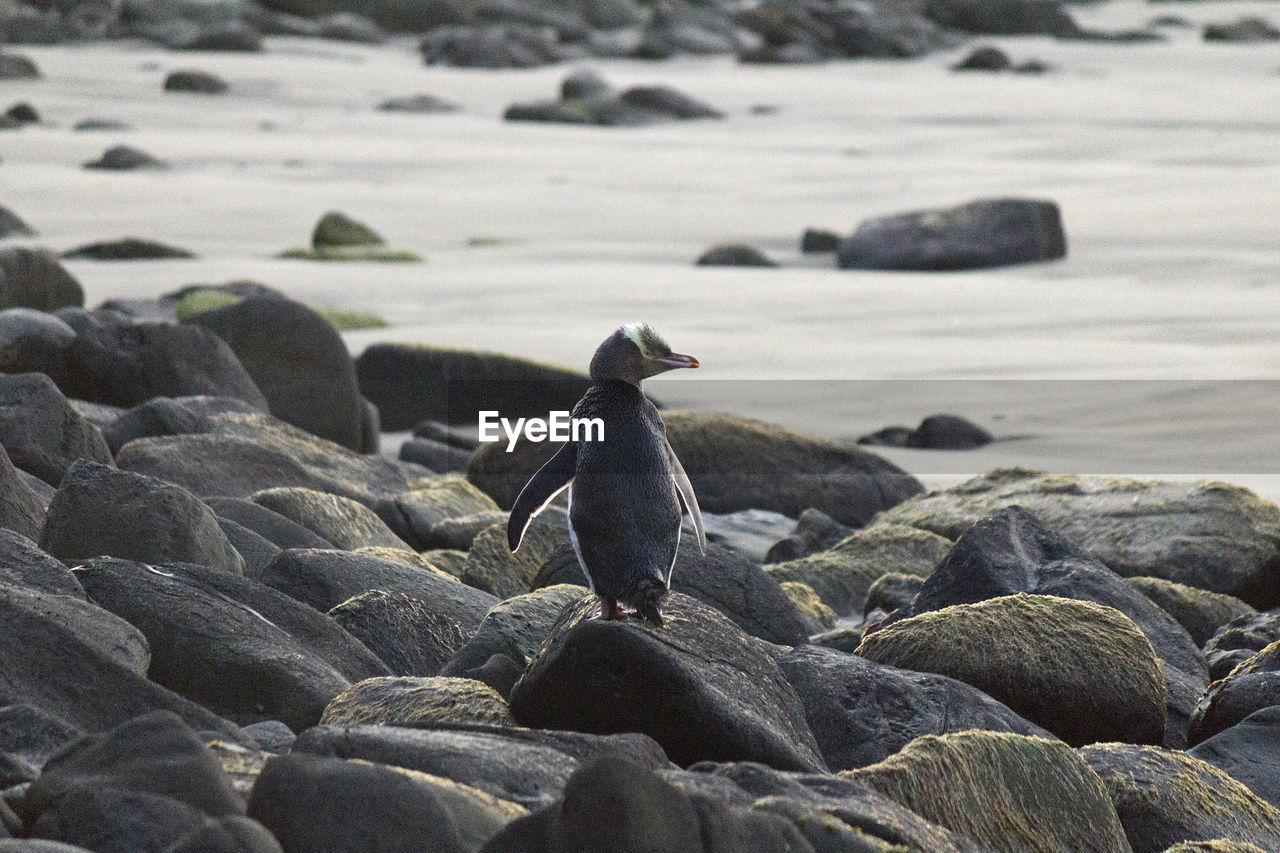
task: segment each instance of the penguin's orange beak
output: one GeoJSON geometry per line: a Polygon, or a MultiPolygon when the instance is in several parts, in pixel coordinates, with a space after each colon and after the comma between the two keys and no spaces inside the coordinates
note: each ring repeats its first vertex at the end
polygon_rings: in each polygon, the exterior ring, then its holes
{"type": "Polygon", "coordinates": [[[656,359],[656,361],[670,369],[683,368],[698,368],[700,364],[697,358],[690,355],[675,353],[656,359]]]}

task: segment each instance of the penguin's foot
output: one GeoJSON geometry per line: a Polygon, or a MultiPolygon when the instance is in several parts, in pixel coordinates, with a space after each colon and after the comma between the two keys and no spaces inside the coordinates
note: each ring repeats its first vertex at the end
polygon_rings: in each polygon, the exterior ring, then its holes
{"type": "Polygon", "coordinates": [[[623,611],[616,599],[608,596],[599,596],[601,607],[601,611],[598,618],[605,621],[619,620],[623,618],[623,611]]]}

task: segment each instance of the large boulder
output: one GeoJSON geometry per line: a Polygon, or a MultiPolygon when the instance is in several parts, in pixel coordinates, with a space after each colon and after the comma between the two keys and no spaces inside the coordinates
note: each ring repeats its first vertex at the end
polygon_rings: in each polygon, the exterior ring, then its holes
{"type": "MultiPolygon", "coordinates": [[[[779,426],[735,416],[685,412],[663,412],[668,438],[690,478],[703,512],[726,513],[747,509],[772,510],[794,518],[809,507],[816,507],[842,523],[861,527],[874,515],[922,491],[915,478],[881,458],[860,449],[804,435],[779,426]]],[[[522,441],[508,454],[505,443],[484,444],[473,456],[467,472],[468,479],[489,494],[503,507],[510,508],[523,485],[557,449],[555,445],[522,441]]]]}
{"type": "Polygon", "coordinates": [[[278,487],[257,492],[250,496],[250,500],[302,525],[340,549],[349,550],[365,547],[405,548],[408,544],[393,533],[372,509],[350,498],[302,487],[278,487]]]}
{"type": "Polygon", "coordinates": [[[879,664],[858,656],[807,645],[791,649],[777,657],[779,667],[800,698],[808,724],[831,770],[853,769],[884,760],[920,735],[940,734],[977,729],[1053,738],[1051,734],[972,686],[945,676],[916,672],[879,664]]]}
{"type": "Polygon", "coordinates": [[[1093,744],[1078,751],[1103,781],[1135,853],[1158,853],[1179,842],[1221,839],[1255,844],[1265,850],[1280,850],[1280,811],[1219,769],[1182,752],[1153,747],[1124,744],[1093,744]]]}
{"type": "Polygon", "coordinates": [[[154,563],[184,562],[212,567],[236,574],[244,574],[244,562],[220,528],[214,513],[196,497],[179,486],[151,477],[88,461],[77,461],[69,468],[50,506],[39,546],[54,556],[68,561],[105,555],[154,563]]]}
{"type": "Polygon", "coordinates": [[[78,458],[112,465],[112,454],[100,430],[76,411],[49,377],[39,373],[0,374],[0,441],[13,464],[51,485],[57,486],[70,465],[78,458]]]}
{"type": "Polygon", "coordinates": [[[877,764],[843,774],[868,785],[925,818],[971,838],[990,849],[1050,853],[1054,851],[1129,851],[1124,832],[1098,775],[1070,748],[1061,742],[1007,733],[975,731],[917,738],[900,752],[877,764]]]}
{"type": "Polygon", "coordinates": [[[0,312],[0,372],[13,374],[34,371],[52,375],[66,375],[71,345],[76,336],[75,331],[56,315],[29,308],[10,308],[0,312]]]}
{"type": "Polygon", "coordinates": [[[1073,745],[1112,740],[1142,743],[1161,743],[1164,737],[1166,682],[1150,643],[1130,618],[1110,607],[1053,596],[1018,594],[923,613],[864,636],[857,653],[875,662],[950,676],[974,686],[1073,745]]]}
{"type": "Polygon", "coordinates": [[[362,434],[362,403],[352,362],[342,339],[330,322],[313,310],[289,299],[257,297],[193,315],[185,321],[205,327],[227,342],[265,397],[273,416],[360,453],[370,446],[370,437],[362,434]]]}
{"type": "Polygon", "coordinates": [[[490,687],[474,679],[449,677],[399,678],[378,677],[361,681],[334,698],[325,710],[320,721],[322,725],[360,725],[367,724],[430,728],[450,724],[472,724],[515,727],[516,723],[505,700],[490,687]]]}
{"type": "Polygon", "coordinates": [[[446,534],[437,528],[451,520],[499,510],[498,506],[490,497],[466,480],[455,475],[432,480],[415,482],[412,489],[380,502],[375,509],[391,530],[417,550],[455,546],[454,541],[446,541],[446,534]]]}
{"type": "Polygon", "coordinates": [[[78,598],[85,598],[85,593],[80,583],[65,564],[43,551],[32,540],[10,528],[0,528],[0,584],[9,584],[55,595],[68,595],[78,598]]]}
{"type": "Polygon", "coordinates": [[[12,462],[8,454],[0,442],[0,531],[35,539],[39,537],[45,519],[45,504],[12,462]]]}
{"type": "Polygon", "coordinates": [[[249,403],[235,397],[204,396],[166,397],[155,397],[126,411],[102,426],[103,434],[113,453],[117,453],[127,442],[144,437],[201,433],[210,430],[209,416],[227,413],[250,415],[260,413],[249,403]]]}
{"type": "MultiPolygon", "coordinates": [[[[567,513],[558,507],[549,507],[532,520],[526,528],[518,550],[514,553],[510,550],[506,522],[494,523],[482,530],[473,540],[461,578],[465,583],[504,599],[523,594],[535,588],[540,570],[559,548],[569,547],[569,533],[567,513]]],[[[570,583],[582,583],[581,579],[569,579],[570,583]]],[[[566,582],[557,577],[551,583],[566,582]]]]}
{"type": "Polygon", "coordinates": [[[355,682],[390,672],[366,647],[323,615],[260,583],[198,566],[171,565],[155,568],[123,560],[92,560],[78,573],[88,592],[102,606],[125,619],[145,634],[153,651],[148,676],[156,682],[242,724],[277,718],[296,730],[317,723],[328,702],[355,682]]]}
{"type": "Polygon", "coordinates": [[[664,607],[664,629],[635,619],[605,621],[589,618],[599,611],[596,598],[588,594],[563,614],[511,695],[512,712],[524,725],[594,732],[645,732],[659,742],[674,761],[684,766],[702,760],[754,760],[784,769],[819,771],[825,767],[797,696],[770,657],[724,616],[687,596],[673,592],[664,607]]]}
{"type": "Polygon", "coordinates": [[[892,508],[878,520],[916,526],[955,540],[974,522],[1016,503],[1122,576],[1161,577],[1201,589],[1233,595],[1262,610],[1280,604],[1280,507],[1261,499],[1247,489],[1216,482],[1182,482],[1050,474],[1017,468],[996,470],[949,489],[934,491],[892,508]]]}
{"type": "Polygon", "coordinates": [[[508,654],[518,661],[522,671],[529,658],[533,658],[562,614],[582,598],[584,590],[578,585],[557,584],[504,600],[494,605],[485,615],[483,620],[459,651],[457,657],[481,666],[493,653],[508,654]]]}
{"type": "Polygon", "coordinates": [[[438,675],[445,663],[467,643],[470,621],[465,628],[457,615],[439,611],[424,601],[399,592],[372,589],[346,600],[328,611],[328,615],[350,634],[358,639],[384,662],[394,675],[428,677],[438,675]]]}
{"type": "Polygon", "coordinates": [[[480,410],[501,410],[503,417],[546,417],[549,410],[570,410],[590,385],[589,377],[576,371],[499,354],[406,344],[381,343],[370,346],[354,361],[360,392],[379,408],[384,429],[390,431],[410,429],[426,418],[454,424],[475,424],[480,410]]]}
{"type": "Polygon", "coordinates": [[[1244,784],[1255,794],[1280,809],[1280,706],[1268,706],[1251,714],[1240,722],[1204,740],[1188,751],[1188,755],[1216,766],[1234,779],[1244,784]]]}
{"type": "Polygon", "coordinates": [[[68,306],[83,306],[84,292],[78,281],[66,271],[54,254],[46,250],[21,247],[8,247],[0,251],[0,309],[23,307],[48,312],[68,306]]]}
{"type": "MultiPolygon", "coordinates": [[[[81,730],[38,708],[28,705],[19,704],[0,707],[0,772],[0,785],[5,787],[35,780],[51,757],[84,734],[81,730]]],[[[0,827],[6,822],[0,820],[0,827]]]]}
{"type": "Polygon", "coordinates": [[[1254,712],[1280,703],[1280,641],[1269,645],[1238,666],[1225,677],[1212,683],[1197,705],[1191,718],[1188,739],[1189,744],[1195,744],[1240,722],[1254,712]]]}
{"type": "Polygon", "coordinates": [[[1197,646],[1203,647],[1223,625],[1235,619],[1252,615],[1255,609],[1234,596],[1202,590],[1162,578],[1130,577],[1127,582],[1180,623],[1197,646]]]}
{"type": "Polygon", "coordinates": [[[333,548],[332,543],[300,524],[258,504],[243,498],[217,497],[206,497],[205,502],[219,517],[233,522],[255,533],[282,550],[293,548],[333,548]]]}

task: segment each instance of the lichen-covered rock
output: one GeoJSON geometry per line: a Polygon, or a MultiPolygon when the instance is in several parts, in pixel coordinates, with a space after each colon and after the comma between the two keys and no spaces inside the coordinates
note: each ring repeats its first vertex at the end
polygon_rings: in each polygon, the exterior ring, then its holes
{"type": "Polygon", "coordinates": [[[311,530],[340,549],[349,550],[365,547],[405,548],[407,544],[392,532],[372,509],[350,498],[302,487],[278,487],[255,492],[249,499],[311,530]]]}
{"type": "Polygon", "coordinates": [[[447,675],[464,675],[456,669],[460,666],[481,666],[492,654],[501,653],[509,654],[520,663],[522,670],[528,659],[533,658],[563,613],[582,598],[584,591],[581,586],[557,584],[504,600],[496,604],[486,613],[482,622],[455,657],[449,662],[447,675]]]}
{"type": "Polygon", "coordinates": [[[113,464],[111,452],[100,430],[74,409],[60,390],[48,376],[38,373],[0,374],[0,441],[13,464],[53,486],[57,486],[70,465],[78,458],[105,464],[113,464]]]}
{"type": "Polygon", "coordinates": [[[99,241],[82,245],[64,252],[61,257],[65,259],[107,261],[181,259],[192,259],[197,256],[188,250],[156,241],[130,237],[106,241],[99,241]]]}
{"type": "Polygon", "coordinates": [[[1125,744],[1097,744],[1079,749],[1080,755],[1102,779],[1135,853],[1157,853],[1178,842],[1222,839],[1255,844],[1265,850],[1280,849],[1280,811],[1215,767],[1179,751],[1125,744]]]}
{"type": "Polygon", "coordinates": [[[10,247],[0,250],[0,309],[23,307],[48,312],[67,306],[83,306],[85,294],[80,284],[59,262],[56,256],[47,250],[22,247],[10,247]]]}
{"type": "Polygon", "coordinates": [[[1141,743],[1162,743],[1165,724],[1165,680],[1151,645],[1130,618],[1112,608],[1058,597],[1020,593],[923,613],[866,635],[857,653],[875,662],[950,676],[972,685],[1073,745],[1112,740],[1141,743]]]}
{"type": "Polygon", "coordinates": [[[557,548],[569,544],[567,512],[550,506],[531,521],[525,531],[517,552],[512,553],[509,546],[506,522],[493,524],[478,534],[472,544],[461,578],[465,583],[504,599],[523,594],[532,590],[540,569],[557,548]]]}
{"type": "Polygon", "coordinates": [[[1130,577],[1128,582],[1181,624],[1197,645],[1202,647],[1225,624],[1235,619],[1256,613],[1255,609],[1234,596],[1202,590],[1162,578],[1140,577],[1130,577]]]}
{"type": "Polygon", "coordinates": [[[657,740],[676,763],[687,765],[700,760],[750,760],[794,770],[819,771],[825,767],[795,693],[771,658],[755,647],[747,635],[720,613],[683,594],[672,593],[665,604],[663,629],[635,619],[605,621],[589,618],[599,611],[596,598],[588,594],[561,616],[510,697],[513,714],[525,725],[596,732],[644,732],[657,740]]]}
{"type": "Polygon", "coordinates": [[[1196,706],[1191,718],[1187,742],[1193,745],[1238,723],[1254,712],[1263,708],[1280,704],[1280,641],[1269,645],[1235,668],[1225,677],[1211,684],[1208,690],[1196,706]]]}
{"type": "Polygon", "coordinates": [[[387,664],[394,675],[428,677],[437,675],[445,664],[466,642],[469,633],[455,615],[439,611],[423,601],[402,593],[373,589],[348,599],[328,611],[328,615],[387,664]]]}
{"type": "Polygon", "coordinates": [[[1280,508],[1237,486],[1211,482],[1196,483],[1051,474],[1015,468],[996,470],[949,489],[934,491],[893,508],[877,521],[912,525],[955,540],[975,522],[1009,505],[1019,505],[1120,575],[1161,577],[1198,588],[1232,595],[1261,610],[1280,604],[1280,508]]]}
{"type": "Polygon", "coordinates": [[[808,584],[837,615],[846,616],[862,613],[869,588],[882,575],[895,572],[924,577],[929,575],[950,550],[952,542],[934,533],[906,526],[878,524],[852,534],[830,548],[798,559],[766,566],[766,571],[778,581],[794,581],[808,584]]]}
{"type": "Polygon", "coordinates": [[[841,774],[865,783],[923,817],[996,850],[1039,851],[1129,851],[1125,833],[1098,775],[1071,749],[1061,742],[1007,733],[973,731],[917,738],[896,754],[875,765],[841,774]]]}
{"type": "MultiPolygon", "coordinates": [[[[497,504],[487,495],[462,477],[446,476],[438,479],[416,482],[410,490],[379,502],[375,508],[379,515],[396,534],[418,550],[445,547],[458,547],[451,542],[441,545],[441,535],[435,531],[438,526],[450,520],[498,510],[497,504]]],[[[469,540],[464,550],[471,548],[469,540]]]]}
{"type": "Polygon", "coordinates": [[[791,581],[786,581],[779,584],[780,589],[795,606],[802,615],[822,629],[830,629],[835,627],[836,617],[834,611],[820,600],[816,592],[807,584],[791,581]]]}
{"type": "Polygon", "coordinates": [[[516,726],[506,701],[487,685],[471,679],[443,677],[417,678],[383,678],[363,680],[334,698],[326,708],[320,720],[321,725],[358,725],[367,724],[429,728],[444,724],[460,723],[501,726],[516,726]]]}

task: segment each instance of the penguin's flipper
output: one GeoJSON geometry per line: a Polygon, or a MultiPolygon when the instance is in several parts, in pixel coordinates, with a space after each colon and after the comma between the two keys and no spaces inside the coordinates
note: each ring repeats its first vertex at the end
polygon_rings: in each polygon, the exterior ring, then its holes
{"type": "Polygon", "coordinates": [[[698,502],[692,485],[680,461],[667,441],[666,450],[671,463],[674,481],[682,502],[695,527],[700,553],[706,555],[706,538],[703,520],[698,502]]]}
{"type": "Polygon", "coordinates": [[[539,469],[523,488],[517,498],[509,516],[508,527],[508,545],[513,554],[518,548],[528,525],[573,478],[575,473],[577,445],[571,441],[563,444],[559,451],[539,469]]]}

